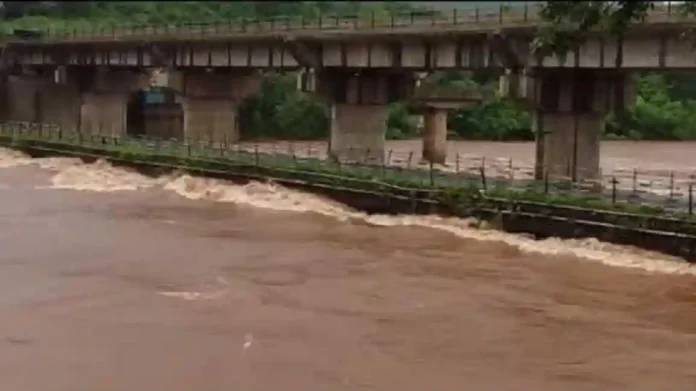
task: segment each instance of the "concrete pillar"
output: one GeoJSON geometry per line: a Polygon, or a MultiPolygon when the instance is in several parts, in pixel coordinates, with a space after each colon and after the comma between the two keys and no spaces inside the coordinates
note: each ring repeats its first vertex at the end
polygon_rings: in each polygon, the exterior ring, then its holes
{"type": "Polygon", "coordinates": [[[7,83],[7,96],[6,119],[12,121],[17,121],[36,122],[41,120],[41,115],[39,106],[39,101],[40,91],[50,82],[39,76],[32,74],[24,74],[15,76],[9,76],[7,83]]]}
{"type": "Polygon", "coordinates": [[[388,114],[388,106],[382,105],[338,104],[334,104],[331,108],[331,130],[329,146],[331,156],[342,162],[357,162],[369,164],[381,164],[384,158],[385,148],[385,125],[388,114]]]}
{"type": "Polygon", "coordinates": [[[429,108],[424,116],[423,148],[422,155],[423,159],[435,163],[444,164],[446,160],[447,140],[447,111],[443,109],[429,108]]]}
{"type": "Polygon", "coordinates": [[[64,77],[57,82],[53,71],[45,70],[8,77],[5,92],[7,98],[3,118],[12,121],[39,122],[61,126],[67,130],[74,130],[78,128],[80,107],[80,93],[78,84],[74,81],[68,82],[64,77]]]}
{"type": "Polygon", "coordinates": [[[238,125],[237,107],[243,99],[259,90],[263,76],[257,72],[246,71],[235,73],[227,73],[223,74],[210,72],[202,73],[184,73],[184,79],[183,83],[186,100],[184,107],[185,117],[184,133],[187,138],[216,142],[233,142],[239,140],[241,131],[238,125]]]}
{"type": "Polygon", "coordinates": [[[535,122],[537,129],[537,168],[535,172],[536,179],[542,179],[545,174],[555,178],[565,178],[575,181],[598,179],[600,175],[600,144],[604,123],[604,118],[607,108],[611,107],[619,94],[612,94],[616,84],[616,77],[610,75],[605,77],[593,70],[569,70],[567,71],[546,71],[538,76],[536,89],[537,107],[535,122]]]}
{"type": "Polygon", "coordinates": [[[80,112],[80,131],[84,134],[96,134],[108,136],[116,136],[125,135],[127,131],[127,122],[128,102],[131,94],[136,91],[148,88],[149,84],[149,75],[145,72],[130,70],[124,70],[114,71],[107,68],[98,68],[91,83],[82,94],[82,104],[80,112]]]}
{"type": "Polygon", "coordinates": [[[127,106],[129,97],[128,93],[105,93],[85,92],[82,97],[83,101],[80,113],[80,132],[84,134],[89,134],[118,137],[127,134],[127,106]]]}
{"type": "Polygon", "coordinates": [[[49,83],[43,87],[39,97],[39,105],[41,112],[42,122],[60,126],[64,132],[75,132],[79,129],[80,121],[80,108],[82,104],[82,95],[77,83],[49,83]]]}
{"type": "Polygon", "coordinates": [[[0,67],[0,119],[5,120],[7,117],[8,93],[7,88],[8,90],[8,83],[9,77],[7,71],[0,67]]]}
{"type": "Polygon", "coordinates": [[[581,113],[560,113],[540,112],[537,119],[538,124],[546,134],[543,141],[544,159],[542,164],[549,176],[556,178],[566,178],[579,181],[598,178],[600,173],[600,144],[603,128],[604,114],[591,112],[581,113]]]}
{"type": "Polygon", "coordinates": [[[305,68],[297,73],[296,80],[297,90],[307,92],[316,92],[316,72],[314,68],[305,68]]]}
{"type": "Polygon", "coordinates": [[[240,136],[240,131],[237,122],[237,106],[235,101],[227,99],[207,99],[187,98],[184,107],[185,118],[184,129],[185,138],[194,140],[218,142],[234,142],[238,140],[240,136]]]}
{"type": "Polygon", "coordinates": [[[329,155],[340,161],[361,162],[381,165],[385,155],[385,137],[388,112],[387,104],[402,98],[413,89],[407,84],[413,81],[404,74],[386,73],[376,70],[356,72],[344,69],[330,71],[324,70],[316,74],[317,85],[316,90],[329,102],[331,109],[331,128],[329,144],[329,155]]]}

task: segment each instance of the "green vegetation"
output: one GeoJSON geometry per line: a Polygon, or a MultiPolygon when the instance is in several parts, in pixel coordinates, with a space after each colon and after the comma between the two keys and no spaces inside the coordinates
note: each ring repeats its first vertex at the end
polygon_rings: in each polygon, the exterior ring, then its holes
{"type": "Polygon", "coordinates": [[[634,203],[622,200],[615,190],[608,195],[587,191],[568,181],[517,181],[488,177],[482,169],[480,175],[463,173],[449,173],[433,169],[406,168],[376,164],[342,164],[334,161],[299,157],[294,151],[285,149],[284,153],[264,153],[255,145],[212,145],[208,143],[169,141],[141,138],[116,138],[75,133],[66,134],[54,127],[40,126],[29,128],[4,123],[0,128],[0,144],[6,146],[98,157],[108,157],[132,162],[155,163],[170,167],[193,169],[265,179],[299,180],[311,184],[371,192],[409,199],[415,198],[440,202],[458,210],[474,207],[491,209],[528,207],[539,208],[552,207],[555,215],[584,213],[584,219],[596,220],[595,211],[605,211],[640,220],[646,218],[673,218],[692,221],[692,216],[683,209],[670,209],[659,203],[634,203]]]}
{"type": "MultiPolygon", "coordinates": [[[[222,22],[244,18],[290,17],[316,19],[321,15],[354,15],[383,17],[391,12],[420,11],[426,9],[428,3],[380,2],[308,2],[249,2],[245,1],[229,2],[212,1],[206,2],[156,2],[152,1],[126,2],[111,1],[107,2],[25,2],[3,2],[2,14],[4,21],[0,27],[6,33],[17,28],[38,28],[52,31],[148,24],[169,25],[201,21],[222,22]]],[[[605,132],[607,138],[638,140],[696,140],[696,80],[693,76],[663,73],[638,75],[639,96],[634,105],[623,112],[609,115],[605,132]]],[[[246,139],[322,139],[327,137],[329,127],[326,108],[317,98],[297,91],[294,75],[269,74],[260,93],[247,99],[239,112],[246,139]]],[[[531,116],[524,110],[496,93],[497,81],[471,72],[436,72],[429,79],[436,84],[464,86],[481,90],[485,98],[483,104],[453,113],[449,119],[450,138],[496,140],[530,140],[534,138],[531,116]]],[[[619,35],[629,21],[640,20],[653,5],[644,1],[595,2],[555,1],[542,3],[542,16],[553,22],[553,26],[542,30],[535,44],[540,55],[566,50],[582,41],[588,31],[600,28],[619,35]]],[[[402,103],[391,106],[386,128],[388,138],[399,139],[417,137],[416,121],[410,116],[402,103]]],[[[475,2],[461,4],[462,8],[478,7],[496,9],[500,4],[475,2]]],[[[687,2],[678,12],[692,12],[694,2],[687,2]]]]}

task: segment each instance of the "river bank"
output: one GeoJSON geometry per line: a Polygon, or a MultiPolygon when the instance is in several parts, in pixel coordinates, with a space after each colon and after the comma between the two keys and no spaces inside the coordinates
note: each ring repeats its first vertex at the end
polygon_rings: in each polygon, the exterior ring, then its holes
{"type": "Polygon", "coordinates": [[[147,175],[156,176],[175,171],[245,183],[253,180],[272,181],[286,187],[317,193],[364,212],[386,214],[435,214],[477,219],[479,225],[514,233],[530,234],[537,238],[555,237],[568,238],[582,238],[593,237],[608,242],[639,247],[681,257],[689,261],[696,261],[696,225],[687,217],[676,218],[667,211],[656,207],[609,204],[596,197],[581,198],[576,195],[524,192],[495,187],[482,188],[473,180],[462,179],[456,184],[434,179],[433,172],[416,174],[410,173],[397,177],[385,167],[349,166],[328,167],[324,161],[296,158],[290,163],[272,155],[178,143],[151,143],[102,138],[80,138],[79,142],[28,134],[21,137],[0,136],[0,145],[20,150],[37,157],[54,155],[79,157],[85,161],[105,159],[116,165],[127,166],[147,175]]]}

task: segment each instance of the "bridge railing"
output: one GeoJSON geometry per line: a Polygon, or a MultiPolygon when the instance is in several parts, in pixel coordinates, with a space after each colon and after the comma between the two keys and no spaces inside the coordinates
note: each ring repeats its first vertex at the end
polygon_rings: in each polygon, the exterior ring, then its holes
{"type": "MultiPolygon", "coordinates": [[[[126,24],[122,23],[71,21],[35,30],[24,30],[11,38],[15,41],[23,41],[47,42],[112,41],[158,37],[162,39],[177,39],[206,38],[245,34],[263,35],[264,33],[328,31],[353,32],[370,32],[371,30],[408,29],[426,30],[434,28],[453,28],[457,30],[494,28],[502,26],[537,26],[542,22],[539,14],[540,2],[521,2],[487,7],[461,8],[433,11],[375,12],[352,15],[322,14],[315,17],[298,17],[281,16],[266,18],[239,18],[231,20],[194,21],[179,23],[126,24]]],[[[671,2],[663,2],[656,6],[642,23],[682,22],[684,18],[677,5],[671,2]]],[[[6,35],[13,32],[5,31],[6,35]]]]}
{"type": "Polygon", "coordinates": [[[25,36],[15,38],[22,41],[53,42],[68,41],[117,40],[141,37],[184,38],[239,34],[252,34],[294,31],[331,30],[349,31],[381,29],[428,28],[439,26],[464,26],[469,25],[473,28],[484,26],[497,26],[523,24],[535,24],[539,19],[538,15],[539,7],[538,2],[532,3],[525,2],[489,7],[479,7],[438,11],[375,12],[352,15],[320,14],[316,17],[294,17],[282,16],[267,18],[241,18],[230,20],[195,21],[180,23],[127,24],[102,22],[98,23],[82,22],[68,22],[36,30],[34,34],[21,34],[25,36]]]}
{"type": "MultiPolygon", "coordinates": [[[[128,24],[101,22],[67,22],[37,30],[30,34],[16,34],[12,40],[24,42],[28,41],[57,43],[64,42],[114,41],[157,37],[163,39],[189,39],[221,37],[239,35],[259,35],[286,32],[302,32],[309,33],[313,31],[368,32],[376,30],[429,30],[435,28],[441,29],[470,30],[517,26],[536,27],[542,22],[539,14],[540,6],[538,2],[530,3],[522,2],[489,7],[459,8],[442,11],[414,11],[349,15],[321,14],[316,17],[294,17],[282,16],[267,18],[241,18],[230,20],[194,21],[179,23],[128,24]]],[[[647,23],[680,22],[685,20],[677,5],[669,2],[656,6],[642,22],[647,23]]]]}

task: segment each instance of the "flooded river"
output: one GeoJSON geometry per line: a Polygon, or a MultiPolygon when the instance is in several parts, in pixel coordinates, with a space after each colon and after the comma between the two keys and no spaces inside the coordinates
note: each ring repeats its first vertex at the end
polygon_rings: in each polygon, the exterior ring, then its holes
{"type": "Polygon", "coordinates": [[[176,175],[152,179],[99,162],[88,166],[67,158],[32,160],[12,151],[0,150],[0,386],[7,391],[142,390],[376,390],[475,389],[479,390],[586,389],[645,390],[691,388],[696,381],[696,270],[678,259],[594,241],[531,240],[524,237],[471,228],[468,221],[433,217],[367,216],[316,197],[261,183],[237,186],[217,181],[176,175]]]}

